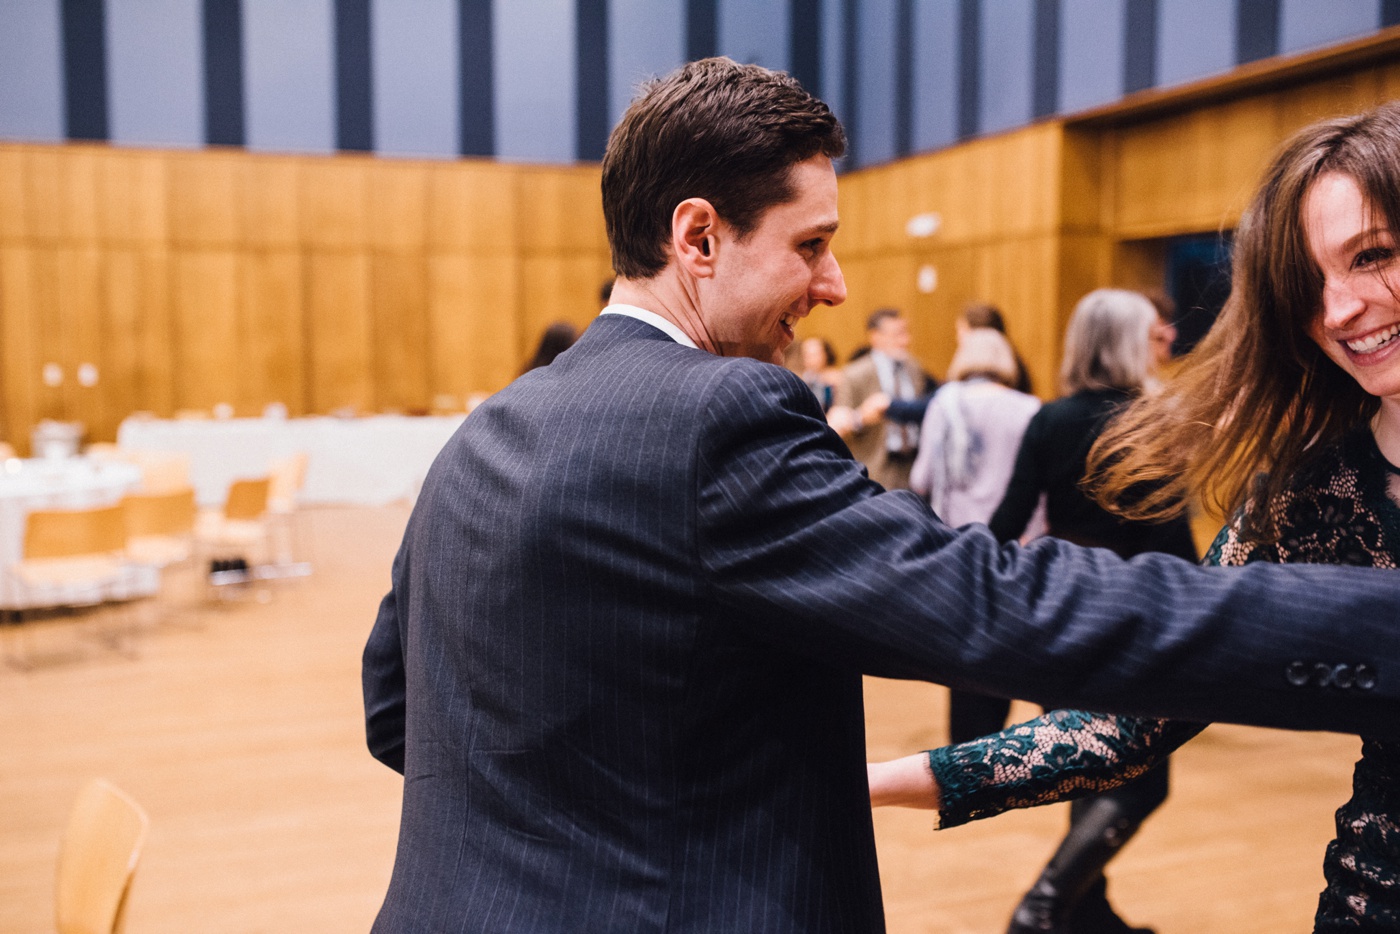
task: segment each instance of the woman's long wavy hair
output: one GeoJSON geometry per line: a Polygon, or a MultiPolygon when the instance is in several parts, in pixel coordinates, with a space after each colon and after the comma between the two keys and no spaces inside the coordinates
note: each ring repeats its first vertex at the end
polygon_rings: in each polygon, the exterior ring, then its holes
{"type": "Polygon", "coordinates": [[[1240,515],[1243,534],[1262,540],[1275,540],[1278,533],[1267,507],[1306,471],[1326,446],[1374,417],[1380,403],[1327,357],[1307,332],[1321,310],[1323,277],[1308,248],[1302,215],[1304,198],[1319,175],[1336,172],[1353,178],[1361,190],[1376,224],[1400,234],[1400,103],[1390,103],[1364,114],[1319,122],[1297,133],[1277,153],[1237,228],[1232,265],[1232,291],[1215,325],[1159,393],[1136,402],[1101,435],[1089,458],[1089,485],[1101,503],[1130,518],[1153,520],[1179,514],[1190,495],[1221,516],[1240,515]]]}

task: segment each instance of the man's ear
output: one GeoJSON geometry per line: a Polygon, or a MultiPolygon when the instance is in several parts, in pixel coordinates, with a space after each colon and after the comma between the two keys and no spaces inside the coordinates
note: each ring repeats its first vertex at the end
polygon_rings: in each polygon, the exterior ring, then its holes
{"type": "Polygon", "coordinates": [[[718,214],[707,200],[700,198],[691,198],[679,203],[672,214],[671,247],[679,266],[693,277],[706,278],[713,275],[715,246],[718,221],[718,214]]]}

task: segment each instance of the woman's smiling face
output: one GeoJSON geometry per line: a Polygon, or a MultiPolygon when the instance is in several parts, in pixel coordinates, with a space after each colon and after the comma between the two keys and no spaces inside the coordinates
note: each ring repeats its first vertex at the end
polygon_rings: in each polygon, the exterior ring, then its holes
{"type": "Polygon", "coordinates": [[[1308,329],[1309,335],[1329,357],[1371,395],[1400,400],[1400,300],[1395,296],[1400,289],[1400,256],[1397,252],[1396,233],[1390,230],[1384,216],[1373,211],[1353,177],[1333,171],[1316,178],[1304,198],[1302,216],[1309,252],[1324,278],[1320,306],[1308,329]]]}

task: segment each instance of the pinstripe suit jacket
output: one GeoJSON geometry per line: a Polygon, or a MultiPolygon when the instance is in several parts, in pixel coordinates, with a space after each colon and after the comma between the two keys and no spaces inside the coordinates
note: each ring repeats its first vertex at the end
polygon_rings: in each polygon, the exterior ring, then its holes
{"type": "Polygon", "coordinates": [[[721,358],[681,346],[638,320],[604,315],[553,365],[527,374],[475,411],[436,461],[414,510],[363,663],[371,751],[405,775],[401,840],[376,932],[880,932],[883,921],[864,771],[861,673],[924,679],[1061,706],[1394,734],[1400,711],[1390,665],[1400,663],[1394,576],[1345,568],[1202,569],[1158,555],[1122,560],[1053,541],[1002,549],[981,525],[951,531],[912,492],[881,492],[828,429],[810,390],[787,370],[750,360],[721,358]],[[1372,689],[1292,684],[1286,675],[1294,661],[1371,665],[1372,689]]]}

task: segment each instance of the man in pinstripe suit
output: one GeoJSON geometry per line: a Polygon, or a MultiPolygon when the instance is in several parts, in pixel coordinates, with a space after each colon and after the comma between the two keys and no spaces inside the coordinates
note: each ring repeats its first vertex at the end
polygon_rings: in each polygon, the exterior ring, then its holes
{"type": "Polygon", "coordinates": [[[403,814],[396,863],[376,932],[880,932],[883,920],[864,765],[861,673],[923,679],[1055,705],[1387,735],[1400,733],[1400,642],[1394,576],[1346,568],[1257,566],[1241,570],[1202,569],[1160,555],[1125,561],[1051,540],[1027,549],[1000,548],[984,527],[946,528],[915,495],[874,485],[829,428],[805,383],[775,363],[806,313],[844,300],[845,286],[829,244],[837,226],[835,158],[845,143],[831,112],[785,76],[721,59],[693,63],[645,90],[613,133],[603,167],[603,198],[618,279],[611,305],[555,363],[527,374],[477,409],[437,459],[418,500],[363,659],[367,726],[372,753],[404,774],[403,814]],[[1356,677],[1289,682],[1299,664],[1347,667],[1356,677]]]}

